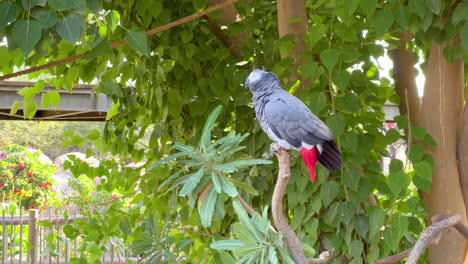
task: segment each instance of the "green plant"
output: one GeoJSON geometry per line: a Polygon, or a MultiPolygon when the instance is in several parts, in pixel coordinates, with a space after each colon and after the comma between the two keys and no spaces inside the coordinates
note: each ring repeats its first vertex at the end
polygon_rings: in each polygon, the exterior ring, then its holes
{"type": "Polygon", "coordinates": [[[13,144],[2,145],[0,157],[0,194],[3,200],[9,200],[27,208],[36,208],[49,205],[52,199],[56,197],[52,187],[53,181],[52,176],[55,171],[54,165],[44,163],[39,159],[41,151],[31,152],[25,147],[13,144]]]}

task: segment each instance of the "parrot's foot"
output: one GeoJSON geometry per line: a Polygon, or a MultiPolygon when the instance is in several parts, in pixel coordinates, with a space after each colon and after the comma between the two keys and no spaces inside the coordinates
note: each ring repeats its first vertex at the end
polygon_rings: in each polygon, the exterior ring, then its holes
{"type": "Polygon", "coordinates": [[[270,145],[270,149],[269,152],[264,153],[262,156],[264,159],[268,159],[272,158],[274,154],[282,149],[276,142],[274,142],[270,145]]]}

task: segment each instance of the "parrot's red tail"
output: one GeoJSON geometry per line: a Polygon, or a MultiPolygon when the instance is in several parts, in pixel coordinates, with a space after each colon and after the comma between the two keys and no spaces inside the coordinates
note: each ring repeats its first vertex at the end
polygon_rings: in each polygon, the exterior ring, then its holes
{"type": "Polygon", "coordinates": [[[303,148],[300,149],[300,153],[308,169],[311,180],[314,182],[316,181],[315,172],[315,167],[317,160],[317,154],[316,147],[312,147],[311,149],[307,149],[303,147],[303,148]]]}

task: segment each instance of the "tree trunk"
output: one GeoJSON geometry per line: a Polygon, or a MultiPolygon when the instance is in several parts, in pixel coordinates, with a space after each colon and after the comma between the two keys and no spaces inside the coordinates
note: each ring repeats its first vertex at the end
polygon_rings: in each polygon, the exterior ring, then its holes
{"type": "MultiPolygon", "coordinates": [[[[460,182],[464,199],[465,209],[468,209],[468,108],[465,104],[463,115],[463,123],[461,124],[459,138],[460,140],[458,146],[458,159],[460,182]]],[[[468,210],[467,213],[468,216],[468,210]]]]}
{"type": "Polygon", "coordinates": [[[393,77],[395,81],[395,87],[396,91],[399,96],[401,101],[399,106],[400,114],[409,116],[412,127],[418,125],[420,120],[421,104],[415,79],[416,79],[414,64],[414,55],[412,51],[406,49],[406,43],[412,40],[412,35],[408,31],[400,34],[401,45],[391,53],[394,66],[393,77]]]}
{"type": "MultiPolygon", "coordinates": [[[[237,10],[234,4],[232,4],[220,9],[220,18],[216,19],[216,23],[219,24],[228,26],[235,22],[241,22],[241,19],[237,10]]],[[[231,38],[227,38],[223,39],[226,43],[228,49],[230,49],[233,54],[238,58],[242,58],[240,51],[243,46],[244,46],[246,42],[248,37],[247,32],[242,32],[236,36],[231,38]]],[[[210,4],[218,4],[224,1],[222,0],[209,0],[210,4]]]]}
{"type": "Polygon", "coordinates": [[[287,55],[294,60],[294,66],[289,69],[290,73],[291,73],[287,81],[291,81],[301,80],[300,86],[297,92],[305,88],[309,88],[311,81],[302,80],[298,72],[298,68],[303,64],[303,57],[301,53],[307,49],[303,38],[304,34],[308,32],[308,22],[305,4],[305,0],[297,0],[293,1],[285,0],[278,0],[277,3],[278,25],[279,37],[283,37],[289,34],[295,36],[295,47],[291,53],[287,55]],[[291,24],[292,19],[298,19],[300,20],[291,24]]]}
{"type": "MultiPolygon", "coordinates": [[[[429,219],[436,214],[454,213],[462,216],[462,222],[466,225],[466,213],[459,181],[456,157],[457,116],[460,108],[459,98],[462,94],[460,88],[463,84],[463,62],[459,60],[453,64],[449,64],[443,56],[443,46],[433,42],[426,73],[426,81],[421,116],[421,123],[438,144],[434,147],[427,147],[427,151],[431,154],[434,160],[434,169],[431,192],[423,196],[428,205],[429,211],[429,219]]],[[[462,236],[453,230],[444,231],[439,244],[430,248],[429,253],[429,259],[431,264],[462,263],[464,256],[466,242],[462,236]]]]}

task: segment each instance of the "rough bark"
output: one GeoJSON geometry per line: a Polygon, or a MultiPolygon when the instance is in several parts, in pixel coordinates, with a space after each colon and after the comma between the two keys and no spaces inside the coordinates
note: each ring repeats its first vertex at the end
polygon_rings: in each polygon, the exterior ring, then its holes
{"type": "MultiPolygon", "coordinates": [[[[431,154],[434,160],[434,170],[431,189],[428,194],[424,194],[424,198],[428,205],[429,211],[429,218],[435,215],[448,213],[461,215],[462,223],[466,224],[466,213],[459,181],[456,160],[456,140],[457,116],[459,108],[459,98],[461,89],[456,88],[463,84],[463,62],[458,61],[450,65],[443,56],[443,46],[433,42],[426,71],[426,80],[421,115],[421,123],[438,144],[434,147],[426,147],[427,151],[431,154]]],[[[464,255],[466,241],[459,233],[449,229],[449,231],[445,231],[438,245],[430,248],[429,253],[430,264],[457,263],[462,263],[464,255]]]]}
{"type": "Polygon", "coordinates": [[[400,113],[403,115],[409,115],[410,119],[411,125],[418,125],[420,120],[421,104],[415,79],[416,77],[414,66],[414,55],[412,51],[406,49],[406,44],[413,39],[410,32],[404,32],[400,34],[401,45],[391,53],[392,60],[394,65],[393,70],[393,77],[395,81],[395,89],[401,100],[399,107],[400,113]]]}
{"type": "Polygon", "coordinates": [[[294,64],[289,70],[291,74],[287,80],[287,81],[291,80],[292,81],[301,80],[301,84],[297,91],[307,88],[311,84],[311,80],[302,80],[301,76],[298,73],[298,69],[303,63],[303,58],[302,53],[307,49],[303,38],[304,34],[308,32],[308,22],[305,4],[305,0],[297,0],[293,1],[283,0],[277,0],[278,28],[279,37],[281,38],[287,35],[293,35],[295,38],[295,48],[287,55],[294,60],[294,64]],[[292,19],[299,19],[297,22],[291,23],[292,19]]]}

